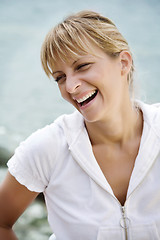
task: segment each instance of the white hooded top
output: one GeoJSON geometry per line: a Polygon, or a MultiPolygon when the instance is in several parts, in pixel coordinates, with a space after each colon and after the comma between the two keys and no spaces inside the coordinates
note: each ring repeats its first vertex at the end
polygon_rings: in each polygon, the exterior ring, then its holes
{"type": "Polygon", "coordinates": [[[148,105],[137,100],[138,107],[142,110],[144,122],[142,136],[139,150],[130,180],[125,204],[122,206],[114,194],[109,184],[103,174],[94,156],[89,138],[84,123],[83,116],[77,111],[69,115],[63,115],[50,125],[34,133],[17,148],[13,157],[9,160],[8,165],[10,173],[22,184],[32,191],[44,193],[48,214],[48,220],[57,240],[156,240],[160,239],[160,104],[148,105]]]}

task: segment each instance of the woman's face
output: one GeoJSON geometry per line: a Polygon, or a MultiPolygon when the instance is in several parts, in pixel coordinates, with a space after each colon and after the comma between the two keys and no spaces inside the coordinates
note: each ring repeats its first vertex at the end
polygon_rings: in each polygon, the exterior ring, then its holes
{"type": "Polygon", "coordinates": [[[54,69],[53,76],[57,82],[61,93],[62,97],[69,102],[83,115],[85,120],[89,122],[100,121],[107,120],[105,119],[110,118],[115,109],[119,107],[122,102],[124,93],[124,89],[127,82],[123,80],[122,73],[122,65],[121,56],[114,58],[109,56],[96,46],[95,48],[95,56],[90,54],[77,57],[76,61],[72,59],[66,63],[60,60],[58,60],[54,69]]]}

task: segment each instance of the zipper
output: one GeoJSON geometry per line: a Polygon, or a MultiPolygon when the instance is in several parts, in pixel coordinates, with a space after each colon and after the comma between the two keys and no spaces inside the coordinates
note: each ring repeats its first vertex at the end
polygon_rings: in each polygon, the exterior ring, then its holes
{"type": "Polygon", "coordinates": [[[113,195],[111,193],[111,195],[116,201],[120,207],[122,214],[122,216],[119,222],[120,226],[124,231],[125,235],[125,240],[129,240],[128,229],[129,229],[130,221],[130,220],[126,215],[125,207],[127,200],[125,202],[123,206],[122,205],[118,199],[113,195]]]}
{"type": "Polygon", "coordinates": [[[128,231],[130,223],[130,219],[126,216],[125,206],[127,201],[126,200],[123,206],[122,205],[118,199],[113,195],[111,195],[117,202],[120,207],[122,214],[122,216],[119,222],[120,226],[124,231],[125,235],[125,240],[129,240],[128,231]]]}
{"type": "Polygon", "coordinates": [[[124,229],[125,235],[125,240],[129,240],[128,235],[128,230],[130,222],[129,218],[126,217],[125,210],[125,206],[121,206],[122,214],[122,218],[120,220],[120,226],[124,229]]]}

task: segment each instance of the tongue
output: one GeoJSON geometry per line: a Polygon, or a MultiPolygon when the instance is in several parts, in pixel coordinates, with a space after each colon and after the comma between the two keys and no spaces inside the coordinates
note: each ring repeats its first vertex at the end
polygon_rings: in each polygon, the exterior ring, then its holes
{"type": "Polygon", "coordinates": [[[83,106],[90,102],[90,101],[94,99],[97,94],[97,90],[92,96],[85,100],[86,101],[81,102],[81,106],[83,106]]]}

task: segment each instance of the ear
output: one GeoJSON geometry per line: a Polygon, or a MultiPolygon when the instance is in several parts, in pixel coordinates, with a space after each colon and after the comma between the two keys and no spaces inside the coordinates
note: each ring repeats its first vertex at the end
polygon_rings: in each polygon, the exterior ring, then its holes
{"type": "Polygon", "coordinates": [[[131,54],[127,51],[122,51],[119,56],[120,57],[121,69],[121,75],[123,76],[127,75],[126,76],[129,74],[132,64],[132,58],[131,54]]]}

